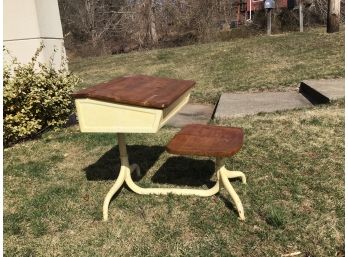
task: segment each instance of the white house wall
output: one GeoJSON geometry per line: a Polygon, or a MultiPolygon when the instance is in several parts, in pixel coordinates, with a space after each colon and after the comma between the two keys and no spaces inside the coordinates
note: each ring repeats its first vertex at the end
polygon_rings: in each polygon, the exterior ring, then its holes
{"type": "Polygon", "coordinates": [[[63,35],[60,17],[58,4],[57,0],[35,0],[36,4],[37,12],[39,23],[39,28],[41,37],[63,39],[63,35]]]}
{"type": "MultiPolygon", "coordinates": [[[[53,62],[54,68],[60,68],[62,57],[65,57],[65,53],[63,36],[57,0],[4,0],[4,45],[11,55],[17,58],[19,62],[26,63],[30,61],[41,42],[45,45],[45,47],[39,57],[38,60],[43,63],[49,63],[51,57],[54,56],[53,62]],[[55,48],[57,52],[53,52],[55,48]]],[[[4,53],[4,59],[5,63],[10,61],[11,57],[4,53]]]]}

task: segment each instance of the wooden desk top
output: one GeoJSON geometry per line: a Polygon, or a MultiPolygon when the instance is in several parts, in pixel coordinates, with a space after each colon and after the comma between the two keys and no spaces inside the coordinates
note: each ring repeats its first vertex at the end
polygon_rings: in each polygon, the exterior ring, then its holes
{"type": "Polygon", "coordinates": [[[163,109],[167,107],[180,97],[183,94],[194,86],[196,82],[189,80],[181,80],[157,77],[142,75],[135,75],[131,76],[118,77],[108,82],[103,83],[84,89],[78,91],[72,94],[73,98],[78,99],[83,98],[87,98],[105,101],[132,105],[159,109],[163,109]]]}

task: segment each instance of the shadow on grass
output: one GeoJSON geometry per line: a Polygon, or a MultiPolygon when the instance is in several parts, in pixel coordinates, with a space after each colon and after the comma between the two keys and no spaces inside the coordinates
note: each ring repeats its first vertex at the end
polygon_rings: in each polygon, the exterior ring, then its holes
{"type": "MultiPolygon", "coordinates": [[[[200,160],[184,157],[180,157],[176,156],[168,159],[160,168],[151,179],[153,183],[166,184],[170,184],[178,186],[188,186],[194,188],[200,187],[205,185],[209,188],[213,187],[217,181],[210,180],[215,172],[215,163],[211,160],[200,160]]],[[[216,196],[223,201],[226,207],[232,211],[238,216],[238,212],[234,205],[233,205],[229,196],[226,197],[219,193],[216,196]]],[[[238,179],[234,179],[233,181],[238,179]]]]}
{"type": "MultiPolygon", "coordinates": [[[[215,184],[210,179],[214,173],[214,162],[210,160],[198,160],[185,157],[171,157],[164,163],[151,179],[153,183],[193,186],[198,186],[207,185],[209,188],[215,184]]],[[[118,146],[115,146],[103,155],[93,164],[84,169],[87,180],[95,181],[104,180],[115,180],[118,176],[120,168],[120,162],[118,146]]],[[[127,147],[130,164],[136,163],[140,166],[141,172],[141,177],[136,179],[136,181],[140,180],[156,162],[161,154],[164,152],[165,148],[161,146],[154,146],[132,145],[127,147]]]]}
{"type": "MultiPolygon", "coordinates": [[[[97,181],[100,180],[114,180],[118,177],[120,168],[120,162],[118,146],[115,146],[110,150],[103,155],[97,162],[85,168],[84,171],[85,171],[87,180],[97,181]]],[[[158,159],[160,155],[164,152],[165,148],[161,146],[150,146],[136,145],[127,146],[128,155],[130,164],[137,163],[140,167],[142,176],[144,176],[147,172],[154,164],[158,159]]],[[[142,179],[139,178],[135,180],[142,179]]]]}
{"type": "Polygon", "coordinates": [[[219,194],[218,192],[217,197],[221,199],[227,208],[234,212],[237,217],[239,216],[239,214],[237,208],[232,204],[232,200],[229,196],[227,197],[226,197],[220,193],[219,194]]]}
{"type": "MultiPolygon", "coordinates": [[[[211,178],[215,172],[215,163],[211,160],[200,160],[184,157],[174,156],[176,157],[170,157],[159,169],[151,179],[153,183],[164,184],[170,184],[178,186],[182,186],[199,187],[205,185],[210,189],[216,182],[211,180],[211,178]]],[[[91,181],[110,180],[114,180],[118,177],[120,168],[120,162],[118,146],[115,146],[99,158],[97,162],[85,168],[86,178],[91,181]]],[[[164,152],[165,148],[161,146],[154,146],[132,145],[127,147],[130,163],[136,163],[140,166],[141,172],[141,177],[133,178],[135,182],[141,180],[158,159],[160,155],[164,152]]],[[[230,199],[229,199],[218,193],[217,196],[225,203],[226,207],[238,214],[230,199]]],[[[119,192],[113,196],[113,200],[117,196],[119,192]]]]}
{"type": "Polygon", "coordinates": [[[210,179],[214,173],[215,165],[213,161],[209,160],[198,160],[185,157],[171,157],[165,162],[155,174],[152,178],[153,183],[163,183],[176,185],[197,186],[208,185],[206,186],[211,187],[216,183],[210,180],[210,179]]]}

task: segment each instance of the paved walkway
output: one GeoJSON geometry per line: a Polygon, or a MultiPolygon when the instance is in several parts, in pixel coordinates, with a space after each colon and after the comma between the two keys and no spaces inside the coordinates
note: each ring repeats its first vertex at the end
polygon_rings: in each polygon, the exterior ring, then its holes
{"type": "Polygon", "coordinates": [[[241,93],[239,94],[225,93],[221,96],[214,118],[217,119],[233,118],[256,114],[262,112],[272,112],[312,106],[311,102],[306,99],[303,95],[297,92],[265,92],[261,93],[241,93]]]}
{"type": "Polygon", "coordinates": [[[189,124],[206,124],[211,120],[213,113],[214,109],[214,105],[192,104],[186,104],[180,111],[180,112],[173,117],[167,122],[166,126],[175,127],[182,127],[189,124]]]}
{"type": "Polygon", "coordinates": [[[314,103],[325,103],[342,98],[344,98],[345,91],[344,88],[344,79],[329,79],[325,80],[305,80],[300,83],[299,91],[310,100],[314,103]]]}
{"type": "MultiPolygon", "coordinates": [[[[344,79],[331,79],[327,80],[306,80],[301,82],[299,88],[289,92],[273,92],[251,93],[223,93],[216,107],[216,110],[213,119],[222,119],[240,117],[247,115],[251,115],[263,112],[271,112],[301,108],[306,108],[311,107],[315,104],[320,104],[325,103],[342,98],[344,98],[344,79]]],[[[175,127],[183,127],[184,125],[196,123],[205,124],[209,122],[212,117],[214,106],[208,105],[188,104],[176,115],[169,121],[168,125],[175,127]]]]}

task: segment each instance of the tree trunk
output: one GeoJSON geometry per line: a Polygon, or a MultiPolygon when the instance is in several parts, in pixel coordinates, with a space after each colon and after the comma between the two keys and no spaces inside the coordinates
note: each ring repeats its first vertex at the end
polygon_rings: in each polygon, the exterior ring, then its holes
{"type": "Polygon", "coordinates": [[[328,7],[327,26],[327,33],[331,33],[338,32],[339,30],[340,12],[340,0],[328,0],[328,7]]]}
{"type": "Polygon", "coordinates": [[[145,0],[145,9],[146,15],[145,13],[146,18],[146,22],[147,26],[146,30],[146,42],[151,45],[156,45],[158,42],[158,38],[156,29],[155,18],[153,8],[153,0],[145,0]]]}

